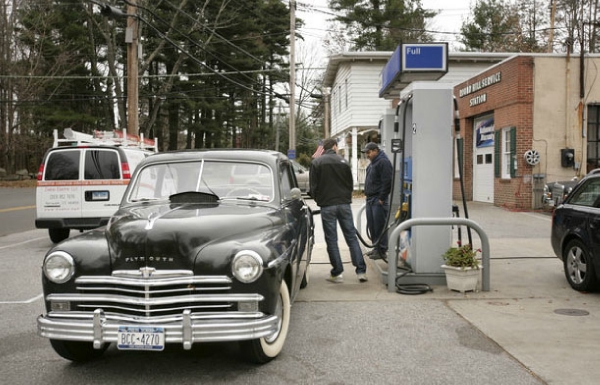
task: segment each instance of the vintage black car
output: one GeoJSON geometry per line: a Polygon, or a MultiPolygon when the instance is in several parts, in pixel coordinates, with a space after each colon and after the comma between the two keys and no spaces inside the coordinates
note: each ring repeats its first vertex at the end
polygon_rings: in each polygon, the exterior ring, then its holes
{"type": "Polygon", "coordinates": [[[551,235],[551,242],[554,252],[563,262],[565,275],[568,282],[573,289],[581,291],[593,291],[599,289],[600,279],[600,173],[589,174],[576,185],[570,194],[566,197],[565,201],[554,210],[553,215],[551,235]]]}
{"type": "Polygon", "coordinates": [[[301,196],[290,160],[281,153],[258,150],[200,150],[172,152],[151,155],[137,167],[118,210],[105,226],[66,240],[49,250],[44,259],[42,276],[46,310],[37,320],[39,334],[50,339],[51,345],[60,356],[73,361],[87,361],[100,356],[112,342],[121,350],[162,350],[170,344],[181,344],[185,350],[200,342],[240,341],[241,351],[250,361],[261,363],[270,361],[281,352],[289,329],[291,304],[300,289],[307,285],[314,238],[313,213],[301,196]],[[259,169],[249,178],[238,178],[241,169],[259,169]]]}

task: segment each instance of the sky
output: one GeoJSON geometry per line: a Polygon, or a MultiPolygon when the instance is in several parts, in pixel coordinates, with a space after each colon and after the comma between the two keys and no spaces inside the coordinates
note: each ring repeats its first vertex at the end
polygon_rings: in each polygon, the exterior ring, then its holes
{"type": "MultiPolygon", "coordinates": [[[[423,8],[436,10],[440,13],[430,22],[429,30],[433,31],[446,32],[444,33],[434,34],[439,42],[448,42],[451,51],[456,50],[460,47],[457,36],[455,33],[459,31],[463,21],[469,13],[472,4],[475,0],[420,0],[423,8]]],[[[296,0],[298,4],[296,16],[305,20],[305,27],[300,31],[306,39],[306,42],[298,42],[299,49],[316,50],[320,58],[324,59],[327,55],[325,51],[322,47],[322,42],[326,35],[329,24],[327,20],[334,15],[327,6],[328,0],[296,0]]]]}

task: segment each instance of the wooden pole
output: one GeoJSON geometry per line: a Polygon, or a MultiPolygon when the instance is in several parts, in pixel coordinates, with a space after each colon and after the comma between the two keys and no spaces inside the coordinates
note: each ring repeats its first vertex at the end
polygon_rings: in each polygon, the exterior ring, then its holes
{"type": "Polygon", "coordinates": [[[127,21],[126,42],[128,43],[127,52],[127,133],[130,135],[138,135],[139,127],[138,105],[139,95],[138,91],[139,87],[138,72],[138,45],[139,23],[136,16],[137,14],[136,0],[130,0],[127,7],[127,12],[128,16],[127,21]]]}

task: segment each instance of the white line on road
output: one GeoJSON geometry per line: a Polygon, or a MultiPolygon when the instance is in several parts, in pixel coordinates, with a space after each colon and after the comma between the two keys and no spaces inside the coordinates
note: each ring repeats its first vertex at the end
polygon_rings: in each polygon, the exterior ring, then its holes
{"type": "Polygon", "coordinates": [[[39,294],[39,295],[30,299],[23,301],[0,301],[0,304],[28,304],[33,302],[41,298],[43,298],[43,294],[39,294]]]}
{"type": "Polygon", "coordinates": [[[39,237],[41,238],[36,238],[25,241],[18,243],[10,245],[8,245],[0,247],[0,250],[4,249],[18,246],[24,244],[40,240],[45,239],[47,238],[43,237],[39,237]]]}

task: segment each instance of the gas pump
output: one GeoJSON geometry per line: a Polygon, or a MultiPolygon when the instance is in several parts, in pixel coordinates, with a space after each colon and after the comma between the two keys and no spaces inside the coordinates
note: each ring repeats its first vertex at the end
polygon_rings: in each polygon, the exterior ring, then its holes
{"type": "MultiPolygon", "coordinates": [[[[401,216],[401,219],[434,217],[452,217],[452,198],[453,98],[452,87],[443,83],[427,82],[413,82],[402,98],[402,102],[395,111],[394,124],[390,124],[389,110],[386,114],[381,127],[382,144],[387,153],[392,153],[395,158],[396,175],[390,211],[401,216]]],[[[433,284],[438,285],[445,285],[445,276],[441,268],[443,263],[442,255],[451,245],[452,237],[451,228],[440,226],[419,226],[402,232],[400,236],[399,260],[403,259],[410,270],[402,279],[403,283],[433,284]]],[[[393,214],[390,219],[390,225],[396,224],[393,214]]],[[[393,228],[388,231],[389,235],[393,228]]]]}

